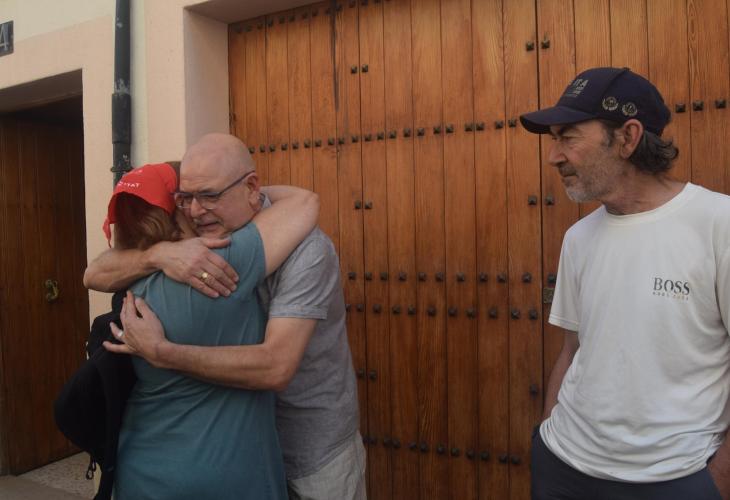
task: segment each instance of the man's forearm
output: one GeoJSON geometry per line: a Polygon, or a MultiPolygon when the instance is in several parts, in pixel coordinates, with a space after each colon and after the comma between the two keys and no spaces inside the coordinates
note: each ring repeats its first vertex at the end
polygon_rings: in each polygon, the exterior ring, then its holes
{"type": "Polygon", "coordinates": [[[558,358],[549,378],[547,387],[545,393],[545,400],[543,416],[543,420],[547,419],[550,415],[553,409],[557,404],[559,390],[570,363],[566,363],[560,358],[558,358]]]}
{"type": "Polygon", "coordinates": [[[727,437],[719,449],[718,449],[709,465],[709,469],[713,479],[724,500],[730,499],[730,444],[727,437]]]}
{"type": "Polygon", "coordinates": [[[237,346],[212,347],[176,344],[169,342],[163,342],[157,346],[154,354],[147,360],[157,367],[179,371],[194,378],[217,384],[244,389],[257,390],[282,390],[289,381],[289,376],[278,362],[269,348],[264,344],[237,346]]]}
{"type": "Polygon", "coordinates": [[[281,391],[285,389],[297,371],[309,341],[314,332],[317,322],[313,319],[275,317],[268,320],[263,344],[212,347],[174,344],[164,340],[144,350],[144,357],[155,366],[179,371],[193,377],[212,383],[244,389],[281,391]]]}
{"type": "Polygon", "coordinates": [[[152,258],[152,252],[132,249],[125,250],[111,249],[101,254],[89,264],[84,274],[83,283],[89,289],[106,292],[112,292],[125,289],[137,280],[158,270],[152,258]]]}
{"type": "Polygon", "coordinates": [[[550,375],[545,393],[545,402],[544,407],[543,420],[547,419],[550,415],[553,409],[557,404],[559,391],[566,373],[572,362],[578,346],[577,341],[577,337],[572,333],[567,333],[565,339],[563,346],[550,375]]]}

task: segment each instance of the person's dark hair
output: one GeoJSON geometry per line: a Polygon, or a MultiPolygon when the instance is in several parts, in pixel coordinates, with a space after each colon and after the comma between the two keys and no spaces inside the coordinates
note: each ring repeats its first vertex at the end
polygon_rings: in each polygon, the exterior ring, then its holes
{"type": "MultiPolygon", "coordinates": [[[[667,172],[672,166],[672,161],[678,156],[679,151],[671,139],[665,141],[654,133],[644,130],[640,141],[632,155],[629,157],[629,161],[641,171],[650,174],[659,174],[667,172]]],[[[612,144],[615,138],[615,131],[623,125],[618,123],[606,120],[599,120],[603,125],[608,137],[608,146],[612,144]]]]}
{"type": "Polygon", "coordinates": [[[166,163],[172,167],[175,172],[176,178],[176,189],[179,189],[180,169],[181,162],[179,161],[168,161],[164,162],[166,163]]]}
{"type": "Polygon", "coordinates": [[[114,247],[121,249],[135,249],[144,250],[161,241],[175,241],[180,239],[180,230],[173,217],[169,215],[161,208],[150,204],[138,197],[127,193],[120,193],[117,198],[115,207],[116,219],[114,227],[114,247]]]}

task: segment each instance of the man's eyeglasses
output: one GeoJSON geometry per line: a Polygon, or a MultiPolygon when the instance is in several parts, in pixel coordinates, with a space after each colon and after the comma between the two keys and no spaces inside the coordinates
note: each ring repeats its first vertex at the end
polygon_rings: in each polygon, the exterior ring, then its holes
{"type": "Polygon", "coordinates": [[[250,171],[221,190],[217,192],[201,192],[193,193],[178,191],[174,194],[175,205],[179,208],[184,209],[188,209],[191,207],[193,199],[196,199],[202,208],[206,210],[211,210],[215,208],[223,195],[232,188],[244,180],[256,171],[250,171]]]}

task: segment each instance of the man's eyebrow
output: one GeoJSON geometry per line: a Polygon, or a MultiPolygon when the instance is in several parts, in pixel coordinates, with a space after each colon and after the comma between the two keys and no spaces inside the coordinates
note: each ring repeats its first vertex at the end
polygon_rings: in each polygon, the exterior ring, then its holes
{"type": "Polygon", "coordinates": [[[551,130],[551,134],[553,137],[557,137],[563,135],[567,132],[573,129],[575,129],[575,125],[573,124],[568,124],[561,126],[554,134],[551,130]]]}

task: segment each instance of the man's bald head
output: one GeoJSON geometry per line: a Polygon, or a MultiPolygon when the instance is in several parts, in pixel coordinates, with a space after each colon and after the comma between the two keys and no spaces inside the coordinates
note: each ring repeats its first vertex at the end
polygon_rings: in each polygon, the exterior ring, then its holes
{"type": "Polygon", "coordinates": [[[182,160],[181,167],[181,176],[185,176],[187,170],[196,169],[194,174],[200,174],[199,169],[203,169],[205,174],[223,177],[231,175],[241,175],[254,170],[255,166],[252,158],[243,142],[235,136],[221,133],[211,133],[204,136],[187,150],[182,160]]]}
{"type": "Polygon", "coordinates": [[[254,162],[244,143],[233,135],[215,133],[206,135],[188,149],[183,158],[180,169],[180,190],[194,195],[203,193],[210,198],[210,193],[220,193],[215,204],[205,209],[195,197],[189,209],[184,210],[185,215],[198,235],[214,237],[225,236],[249,222],[255,213],[260,209],[259,186],[254,162]]]}

